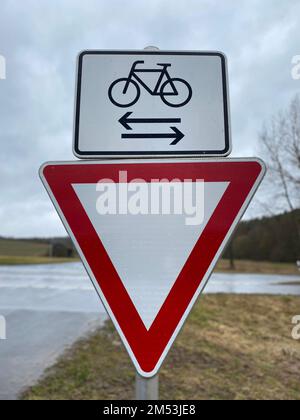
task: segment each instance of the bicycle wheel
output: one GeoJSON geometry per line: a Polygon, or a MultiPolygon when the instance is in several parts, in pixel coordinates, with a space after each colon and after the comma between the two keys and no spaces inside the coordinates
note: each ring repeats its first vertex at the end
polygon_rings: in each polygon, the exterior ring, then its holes
{"type": "Polygon", "coordinates": [[[115,105],[119,107],[129,107],[135,104],[138,100],[140,96],[140,89],[137,83],[133,80],[129,80],[129,84],[126,93],[124,93],[125,86],[128,82],[128,78],[122,78],[114,81],[110,86],[108,92],[108,96],[111,102],[115,105]]]}
{"type": "Polygon", "coordinates": [[[189,102],[192,97],[192,89],[190,85],[184,80],[179,78],[173,78],[170,80],[166,80],[161,87],[160,94],[162,101],[167,105],[171,107],[181,107],[185,105],[189,102]],[[172,93],[173,89],[171,83],[171,82],[175,85],[178,95],[168,93],[171,91],[172,93]]]}

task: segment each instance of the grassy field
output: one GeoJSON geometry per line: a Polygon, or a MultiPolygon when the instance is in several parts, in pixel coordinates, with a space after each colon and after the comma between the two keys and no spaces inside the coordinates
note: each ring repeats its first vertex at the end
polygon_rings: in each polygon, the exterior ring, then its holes
{"type": "Polygon", "coordinates": [[[300,275],[300,273],[296,265],[297,264],[285,263],[280,263],[266,262],[256,261],[238,260],[234,261],[235,267],[234,271],[230,268],[230,264],[228,260],[220,260],[216,268],[215,272],[230,272],[249,273],[272,274],[296,275],[300,275]]]}
{"type": "MultiPolygon", "coordinates": [[[[47,264],[79,261],[75,258],[65,259],[67,258],[50,258],[48,257],[50,249],[48,244],[41,242],[42,243],[22,240],[4,239],[0,237],[0,265],[12,265],[35,264],[47,264]]],[[[257,262],[253,261],[237,260],[235,262],[235,270],[230,269],[230,264],[228,260],[221,260],[216,267],[216,272],[231,272],[271,274],[299,274],[296,264],[286,263],[257,262]]]]}
{"type": "MultiPolygon", "coordinates": [[[[300,342],[291,339],[292,317],[300,312],[300,297],[245,296],[231,295],[210,295],[204,297],[197,303],[179,337],[169,354],[160,373],[160,398],[168,399],[300,399],[300,342]]],[[[109,321],[105,327],[89,338],[74,345],[58,362],[55,366],[47,371],[44,377],[38,384],[27,391],[21,398],[29,400],[52,399],[134,399],[134,369],[111,323],[109,321]]]]}
{"type": "MultiPolygon", "coordinates": [[[[299,271],[294,264],[247,261],[240,260],[235,262],[235,268],[233,271],[230,267],[229,261],[225,260],[221,260],[218,264],[215,270],[216,272],[249,273],[271,274],[294,275],[300,275],[299,271]]],[[[76,262],[80,260],[76,258],[51,258],[43,256],[21,256],[1,255],[0,253],[0,265],[29,265],[42,264],[65,263],[76,262]]]]}
{"type": "Polygon", "coordinates": [[[5,257],[12,257],[10,256],[19,257],[44,257],[49,255],[49,245],[45,243],[40,243],[23,240],[19,240],[7,239],[0,238],[0,256],[5,257]]]}
{"type": "Polygon", "coordinates": [[[12,266],[13,265],[29,265],[50,264],[67,263],[79,261],[76,259],[68,258],[53,258],[34,256],[1,256],[0,254],[0,265],[12,266]]]}
{"type": "Polygon", "coordinates": [[[6,239],[0,238],[0,265],[19,265],[42,264],[50,264],[57,263],[70,262],[77,261],[77,259],[67,258],[50,258],[49,256],[50,248],[49,244],[41,242],[35,242],[26,240],[22,240],[6,239]]]}

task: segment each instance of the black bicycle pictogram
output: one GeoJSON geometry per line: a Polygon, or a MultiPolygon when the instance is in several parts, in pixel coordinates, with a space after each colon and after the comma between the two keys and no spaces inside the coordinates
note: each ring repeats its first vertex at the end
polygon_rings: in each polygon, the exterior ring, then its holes
{"type": "Polygon", "coordinates": [[[153,96],[160,96],[161,100],[167,105],[171,107],[181,107],[187,104],[192,97],[192,89],[188,82],[181,78],[172,78],[167,69],[172,65],[168,63],[157,63],[157,65],[162,67],[162,69],[137,69],[138,64],[144,64],[144,61],[135,61],[132,66],[128,77],[117,79],[109,86],[108,94],[110,101],[115,105],[123,108],[132,106],[139,100],[141,93],[140,85],[150,94],[153,96]],[[159,73],[158,80],[153,90],[139,76],[140,73],[159,73]],[[166,78],[164,82],[162,80],[166,78]]]}

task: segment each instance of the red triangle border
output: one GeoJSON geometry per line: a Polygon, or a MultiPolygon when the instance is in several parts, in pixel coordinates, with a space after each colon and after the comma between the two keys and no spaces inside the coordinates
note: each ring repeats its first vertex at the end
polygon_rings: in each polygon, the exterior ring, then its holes
{"type": "Polygon", "coordinates": [[[171,345],[179,331],[193,303],[201,291],[217,261],[216,257],[224,248],[232,232],[246,209],[265,172],[264,164],[260,160],[252,159],[233,159],[207,160],[203,161],[149,162],[136,163],[121,161],[115,163],[97,162],[87,162],[47,163],[41,169],[41,178],[68,232],[74,241],[79,252],[84,255],[83,262],[89,274],[93,274],[93,282],[98,293],[112,318],[137,369],[141,375],[149,377],[156,374],[171,345]],[[128,182],[142,177],[147,183],[154,179],[170,179],[193,180],[202,179],[206,182],[230,182],[228,187],[198,241],[152,325],[149,330],[146,329],[120,278],[73,188],[71,184],[96,183],[101,179],[108,178],[119,183],[119,171],[127,171],[128,182]]]}

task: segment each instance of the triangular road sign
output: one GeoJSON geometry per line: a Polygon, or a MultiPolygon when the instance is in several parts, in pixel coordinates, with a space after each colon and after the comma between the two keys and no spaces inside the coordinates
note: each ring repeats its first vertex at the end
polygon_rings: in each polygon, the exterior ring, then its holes
{"type": "Polygon", "coordinates": [[[116,327],[139,373],[146,377],[155,375],[177,335],[197,298],[204,288],[212,271],[262,179],[265,171],[264,163],[255,159],[195,160],[166,161],[116,161],[49,163],[44,165],[40,172],[41,178],[64,224],[76,247],[99,296],[116,327]]]}

